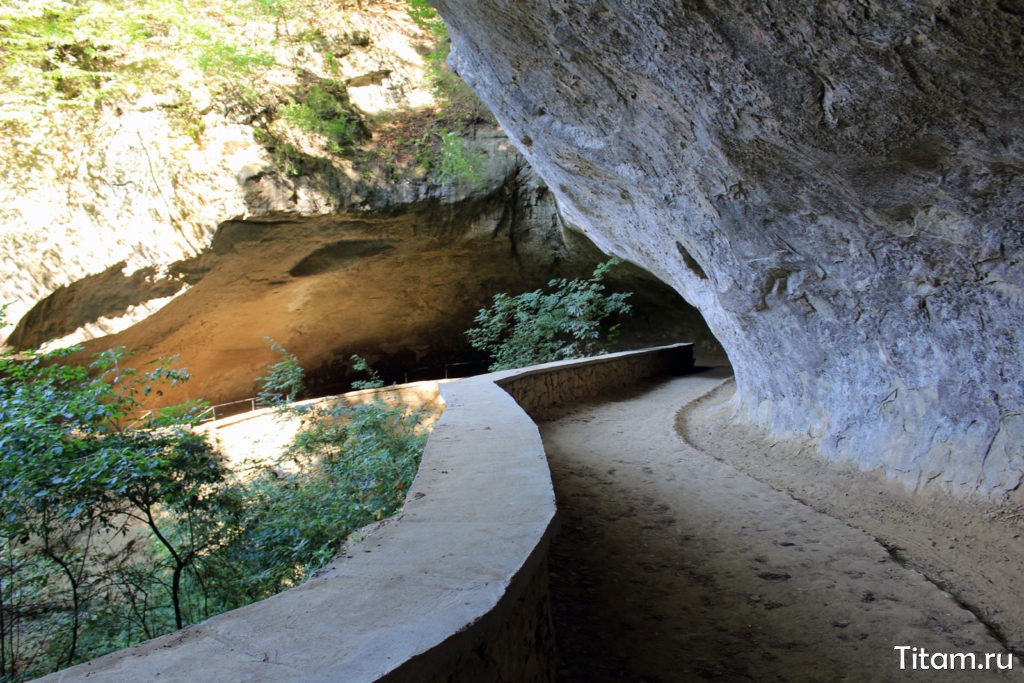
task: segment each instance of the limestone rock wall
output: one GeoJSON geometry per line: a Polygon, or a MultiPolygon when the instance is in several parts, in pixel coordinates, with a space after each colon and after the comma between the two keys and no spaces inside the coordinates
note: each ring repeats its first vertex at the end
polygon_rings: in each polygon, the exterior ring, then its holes
{"type": "MultiPolygon", "coordinates": [[[[232,31],[228,46],[237,39],[273,58],[242,80],[224,64],[207,70],[197,56],[214,43],[185,46],[165,39],[121,46],[116,63],[126,67],[137,52],[146,52],[145,80],[117,90],[100,104],[34,96],[18,87],[0,94],[0,156],[0,286],[0,340],[17,350],[85,343],[83,363],[94,353],[120,344],[134,351],[138,367],[170,355],[192,373],[192,382],[148,399],[155,402],[201,397],[216,403],[252,397],[274,356],[267,336],[299,356],[313,393],[342,391],[353,378],[351,355],[362,354],[389,381],[449,376],[487,367],[463,336],[475,314],[498,291],[524,292],[557,277],[588,276],[607,257],[563,220],[550,191],[464,87],[438,70],[433,55],[443,41],[405,0],[377,0],[371,3],[343,3],[332,13],[311,17],[311,3],[297,3],[287,18],[254,12],[220,17],[206,28],[232,31]],[[326,98],[342,109],[353,134],[350,149],[309,123],[310,110],[295,107],[326,98]]],[[[721,353],[698,313],[681,305],[677,293],[640,268],[617,269],[609,286],[634,291],[635,313],[619,338],[628,347],[695,339],[703,352],[721,353]]],[[[324,110],[312,117],[321,123],[338,112],[324,110]]],[[[220,5],[212,1],[196,11],[208,14],[220,5]]]]}
{"type": "Polygon", "coordinates": [[[453,66],[479,95],[554,192],[567,217],[602,247],[648,268],[699,308],[735,366],[740,407],[748,416],[778,432],[818,437],[825,453],[885,471],[907,483],[1001,496],[1019,488],[1024,470],[1024,263],[1024,76],[1024,6],[1016,0],[976,0],[789,2],[781,0],[603,0],[587,3],[558,0],[436,0],[453,36],[453,66]]]}
{"type": "MultiPolygon", "coordinates": [[[[350,209],[378,209],[443,193],[434,185],[409,178],[383,179],[343,158],[320,158],[319,172],[288,172],[257,124],[291,102],[300,79],[333,79],[343,84],[353,106],[365,116],[389,116],[435,106],[425,56],[436,39],[409,17],[405,2],[383,0],[372,3],[345,3],[327,26],[304,26],[319,38],[313,42],[281,37],[282,22],[253,10],[230,47],[246,51],[247,40],[264,40],[276,47],[273,72],[225,87],[216,68],[205,74],[187,49],[173,49],[160,40],[120,46],[114,51],[137,71],[137,50],[149,50],[145,57],[168,68],[145,71],[143,81],[88,107],[70,105],[59,98],[35,103],[27,82],[0,94],[0,164],[5,182],[0,187],[0,304],[8,306],[0,331],[3,338],[32,307],[57,291],[57,299],[100,300],[79,306],[75,322],[90,327],[74,341],[120,330],[152,313],[160,305],[147,305],[155,289],[180,291],[186,283],[174,277],[173,264],[206,251],[220,223],[288,211],[312,217],[350,209]],[[99,280],[114,282],[127,292],[114,298],[98,289],[99,280]],[[244,85],[263,91],[247,95],[234,86],[244,85]]],[[[47,314],[61,318],[60,305],[51,304],[47,314]]],[[[312,142],[294,154],[318,152],[312,142]]],[[[289,135],[304,134],[293,125],[289,135]]]]}
{"type": "Polygon", "coordinates": [[[252,141],[251,131],[210,115],[207,140],[201,147],[175,128],[167,112],[169,102],[152,97],[129,108],[99,113],[87,139],[72,141],[49,139],[35,155],[36,168],[25,170],[23,177],[8,172],[0,196],[0,303],[10,304],[7,323],[14,323],[39,300],[81,278],[96,275],[119,263],[127,279],[137,272],[195,255],[208,245],[218,222],[228,216],[248,214],[237,176],[248,168],[262,168],[266,161],[263,150],[252,141]]]}

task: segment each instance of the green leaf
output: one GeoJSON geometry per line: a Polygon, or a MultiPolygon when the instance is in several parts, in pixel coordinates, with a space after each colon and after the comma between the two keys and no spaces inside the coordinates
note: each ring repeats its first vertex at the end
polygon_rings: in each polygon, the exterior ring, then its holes
{"type": "Polygon", "coordinates": [[[549,291],[536,290],[512,296],[502,292],[493,296],[491,306],[480,310],[474,318],[475,326],[465,332],[472,347],[489,353],[493,358],[491,370],[503,369],[598,353],[606,348],[603,338],[613,341],[619,323],[611,321],[616,316],[626,315],[632,310],[627,300],[631,293],[605,294],[602,280],[609,269],[619,263],[615,258],[597,266],[589,280],[551,279],[548,284],[549,291]]]}

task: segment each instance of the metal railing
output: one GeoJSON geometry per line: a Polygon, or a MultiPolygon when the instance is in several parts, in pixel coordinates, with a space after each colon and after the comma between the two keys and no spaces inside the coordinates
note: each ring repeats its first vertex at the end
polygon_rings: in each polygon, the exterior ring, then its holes
{"type": "Polygon", "coordinates": [[[210,406],[200,413],[199,418],[200,423],[207,422],[230,416],[251,412],[256,410],[256,398],[252,397],[235,401],[210,406]],[[248,408],[218,413],[218,410],[224,409],[230,406],[242,405],[248,403],[248,408]]]}
{"type": "MultiPolygon", "coordinates": [[[[450,371],[457,371],[456,377],[462,377],[466,375],[456,369],[460,368],[474,368],[475,371],[470,374],[478,374],[486,372],[486,363],[479,361],[469,361],[465,362],[447,363],[443,365],[443,378],[447,379],[451,378],[450,371]]],[[[407,383],[411,381],[417,381],[417,378],[434,379],[437,377],[437,370],[442,367],[438,365],[429,365],[410,369],[404,372],[404,381],[407,383]]]]}
{"type": "MultiPolygon", "coordinates": [[[[207,422],[239,414],[255,411],[257,398],[253,397],[210,406],[200,413],[199,422],[207,422]],[[233,410],[225,412],[220,409],[248,403],[249,408],[240,410],[233,410]]],[[[457,369],[474,367],[479,368],[483,364],[479,361],[443,363],[443,379],[450,379],[452,370],[456,378],[465,376],[457,369]]],[[[422,378],[417,379],[418,375],[422,375],[426,377],[435,378],[437,369],[442,366],[433,365],[410,369],[404,373],[404,382],[417,381],[423,381],[422,378]]]]}

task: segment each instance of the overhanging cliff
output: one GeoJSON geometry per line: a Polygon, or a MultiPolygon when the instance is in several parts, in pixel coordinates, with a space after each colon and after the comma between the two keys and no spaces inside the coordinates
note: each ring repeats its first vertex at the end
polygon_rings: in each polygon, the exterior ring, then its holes
{"type": "MultiPolygon", "coordinates": [[[[150,316],[120,332],[87,341],[78,361],[110,347],[124,346],[134,352],[137,367],[172,355],[194,378],[148,399],[151,406],[200,397],[217,404],[255,396],[268,365],[279,360],[267,337],[295,353],[306,372],[307,388],[316,395],[346,390],[353,378],[350,355],[364,355],[387,382],[455,375],[487,367],[481,355],[470,350],[464,332],[496,291],[518,292],[540,287],[551,278],[587,276],[604,257],[593,245],[562,222],[549,192],[502,137],[482,138],[493,170],[488,186],[465,198],[447,202],[437,197],[376,210],[340,211],[313,216],[283,211],[259,217],[222,221],[209,248],[196,258],[173,264],[164,283],[187,282],[190,287],[150,316]]],[[[637,267],[614,268],[607,281],[612,291],[630,291],[635,313],[623,322],[622,344],[639,347],[667,340],[696,339],[698,350],[714,352],[716,345],[699,315],[671,289],[637,267]]],[[[140,290],[115,267],[103,275],[79,281],[44,300],[22,319],[11,341],[26,349],[79,325],[85,308],[116,302],[117,294],[140,290]]]]}
{"type": "Polygon", "coordinates": [[[843,1],[828,3],[618,0],[585,3],[560,0],[436,0],[453,36],[452,64],[483,100],[554,193],[567,217],[604,249],[647,267],[700,309],[735,366],[739,403],[747,415],[778,432],[819,437],[823,452],[887,472],[907,483],[999,496],[1019,489],[1024,469],[1024,274],[1022,270],[1024,171],[1024,5],[1017,0],[908,2],[843,1]]]}

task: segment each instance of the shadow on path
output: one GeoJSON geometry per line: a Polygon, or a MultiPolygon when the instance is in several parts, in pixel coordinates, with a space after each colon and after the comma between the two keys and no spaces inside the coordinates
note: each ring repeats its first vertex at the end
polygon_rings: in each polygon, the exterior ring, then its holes
{"type": "MultiPolygon", "coordinates": [[[[566,682],[635,681],[905,681],[930,672],[913,672],[912,650],[904,651],[904,670],[896,646],[924,648],[930,653],[972,652],[982,664],[986,653],[1004,653],[989,665],[1010,662],[1001,646],[972,615],[920,575],[900,565],[869,535],[812,509],[686,444],[673,429],[677,409],[717,387],[725,374],[712,372],[650,383],[629,394],[550,415],[540,426],[552,468],[561,519],[550,559],[552,602],[559,652],[559,679],[566,682]]],[[[1021,671],[971,671],[969,681],[1005,680],[1021,671]]]]}

